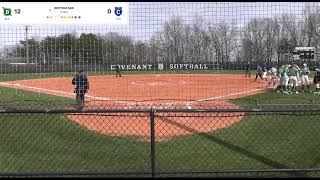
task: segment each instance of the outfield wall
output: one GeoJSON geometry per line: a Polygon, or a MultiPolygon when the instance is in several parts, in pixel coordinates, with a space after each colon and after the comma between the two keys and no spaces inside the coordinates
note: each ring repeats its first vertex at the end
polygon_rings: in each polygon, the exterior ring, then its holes
{"type": "MultiPolygon", "coordinates": [[[[89,63],[76,64],[66,63],[39,64],[33,63],[28,64],[24,63],[0,63],[0,74],[25,73],[39,73],[62,72],[74,72],[80,69],[84,69],[86,71],[114,71],[116,64],[89,63]]],[[[119,63],[121,71],[161,71],[165,70],[174,71],[180,71],[207,70],[245,70],[245,62],[229,62],[220,64],[215,62],[204,62],[198,63],[194,62],[188,63],[189,62],[181,63],[149,63],[131,64],[127,64],[119,63]]],[[[293,62],[301,67],[303,63],[307,63],[312,71],[317,67],[319,67],[319,62],[315,61],[302,60],[302,61],[293,62]]],[[[265,63],[268,69],[274,66],[285,64],[292,64],[292,61],[283,61],[279,63],[277,62],[273,62],[265,63]]],[[[255,71],[257,65],[264,62],[257,63],[251,63],[251,70],[255,71]]]]}

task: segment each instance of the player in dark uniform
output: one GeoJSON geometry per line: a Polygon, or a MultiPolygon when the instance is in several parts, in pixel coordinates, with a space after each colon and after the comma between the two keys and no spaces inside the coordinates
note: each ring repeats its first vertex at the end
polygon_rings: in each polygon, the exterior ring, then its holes
{"type": "Polygon", "coordinates": [[[76,94],[76,99],[78,106],[79,104],[80,109],[83,109],[85,100],[85,95],[89,89],[89,82],[87,76],[85,75],[83,70],[81,69],[77,75],[73,78],[72,83],[72,84],[76,86],[74,91],[76,94]]]}
{"type": "Polygon", "coordinates": [[[121,76],[120,69],[120,65],[118,63],[115,67],[116,73],[116,77],[118,77],[118,74],[120,78],[121,76]]]}
{"type": "Polygon", "coordinates": [[[318,68],[316,68],[316,72],[314,78],[314,83],[316,87],[316,89],[314,93],[316,94],[320,94],[319,90],[320,92],[320,69],[318,68]]]}
{"type": "Polygon", "coordinates": [[[263,69],[261,65],[259,65],[258,64],[257,69],[255,80],[256,81],[258,77],[259,76],[261,80],[262,83],[263,81],[263,76],[262,78],[263,73],[263,69]]]}
{"type": "Polygon", "coordinates": [[[245,77],[248,77],[246,76],[250,77],[251,75],[250,70],[251,72],[251,66],[249,61],[248,61],[245,66],[246,73],[245,77]]]}

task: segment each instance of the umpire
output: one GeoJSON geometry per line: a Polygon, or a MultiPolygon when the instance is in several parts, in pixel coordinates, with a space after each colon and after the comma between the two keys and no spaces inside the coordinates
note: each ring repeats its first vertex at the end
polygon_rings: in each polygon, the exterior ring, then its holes
{"type": "Polygon", "coordinates": [[[76,94],[76,99],[77,103],[81,109],[84,107],[85,97],[85,95],[89,89],[89,82],[87,76],[85,75],[83,70],[81,69],[77,75],[72,79],[72,84],[76,86],[74,91],[76,94]]]}

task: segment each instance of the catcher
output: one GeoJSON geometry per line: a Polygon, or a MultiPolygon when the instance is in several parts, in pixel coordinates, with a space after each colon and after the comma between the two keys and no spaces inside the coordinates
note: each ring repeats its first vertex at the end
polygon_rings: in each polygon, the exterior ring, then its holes
{"type": "Polygon", "coordinates": [[[75,94],[76,92],[76,99],[78,106],[79,104],[80,109],[83,109],[85,100],[85,95],[89,89],[89,82],[87,76],[85,75],[83,70],[81,69],[77,75],[72,79],[72,84],[76,86],[74,92],[75,94]]]}

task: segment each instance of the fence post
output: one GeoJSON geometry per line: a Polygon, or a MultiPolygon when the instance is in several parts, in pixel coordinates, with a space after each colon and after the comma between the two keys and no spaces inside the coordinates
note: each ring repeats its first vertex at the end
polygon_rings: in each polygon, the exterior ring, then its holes
{"type": "Polygon", "coordinates": [[[151,108],[150,113],[150,118],[151,134],[151,165],[152,177],[155,177],[156,172],[156,168],[155,153],[155,121],[154,123],[155,117],[155,110],[151,108]]]}

